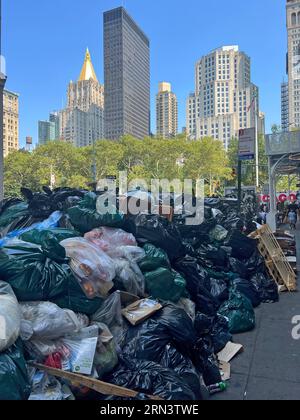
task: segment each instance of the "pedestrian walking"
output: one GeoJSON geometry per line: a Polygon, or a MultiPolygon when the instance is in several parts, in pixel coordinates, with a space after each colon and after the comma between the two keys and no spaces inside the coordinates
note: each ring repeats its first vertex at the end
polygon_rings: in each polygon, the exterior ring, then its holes
{"type": "Polygon", "coordinates": [[[296,230],[297,218],[297,214],[294,210],[290,210],[288,214],[288,221],[290,225],[290,229],[292,230],[296,230]]]}

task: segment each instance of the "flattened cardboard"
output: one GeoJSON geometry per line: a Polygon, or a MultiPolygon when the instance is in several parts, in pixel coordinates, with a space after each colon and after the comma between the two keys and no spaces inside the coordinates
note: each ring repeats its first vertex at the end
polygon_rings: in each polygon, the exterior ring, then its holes
{"type": "Polygon", "coordinates": [[[148,299],[142,299],[132,304],[126,308],[122,310],[122,314],[133,326],[137,325],[145,320],[149,318],[164,307],[161,304],[155,301],[148,299]],[[153,305],[149,306],[147,304],[153,303],[153,305]]]}
{"type": "Polygon", "coordinates": [[[238,354],[244,351],[244,349],[242,345],[229,342],[223,350],[217,355],[219,360],[222,362],[224,362],[228,363],[238,354]]]}

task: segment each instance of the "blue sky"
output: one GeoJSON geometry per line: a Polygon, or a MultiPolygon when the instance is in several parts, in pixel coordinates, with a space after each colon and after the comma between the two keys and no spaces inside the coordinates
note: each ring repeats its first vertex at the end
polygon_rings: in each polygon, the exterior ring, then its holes
{"type": "Polygon", "coordinates": [[[31,135],[37,141],[37,120],[46,119],[51,110],[60,109],[65,102],[67,83],[78,78],[82,64],[86,47],[89,47],[99,80],[103,83],[103,69],[102,12],[123,4],[151,40],[151,86],[152,130],[155,131],[155,96],[159,81],[163,80],[170,81],[179,101],[179,127],[185,126],[185,103],[187,95],[194,90],[194,64],[201,56],[222,45],[238,44],[252,59],[252,79],[260,88],[261,109],[266,113],[268,130],[272,123],[280,123],[280,84],[285,76],[286,33],[285,24],[285,0],[253,0],[249,3],[238,0],[216,0],[209,2],[202,0],[63,0],[62,0],[3,0],[3,53],[6,57],[8,79],[7,88],[20,93],[20,142],[23,146],[26,135],[31,135]]]}

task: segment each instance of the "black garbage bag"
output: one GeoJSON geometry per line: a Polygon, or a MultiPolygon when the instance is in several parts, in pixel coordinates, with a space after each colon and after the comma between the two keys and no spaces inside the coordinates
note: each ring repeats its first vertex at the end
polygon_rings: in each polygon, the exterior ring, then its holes
{"type": "Polygon", "coordinates": [[[232,336],[230,332],[230,328],[228,319],[218,314],[213,321],[213,323],[212,327],[210,331],[210,335],[212,339],[215,354],[219,353],[227,344],[229,342],[232,340],[232,336]]]}
{"type": "Polygon", "coordinates": [[[229,259],[230,263],[230,269],[233,273],[238,274],[239,277],[242,278],[248,278],[248,273],[247,268],[244,263],[234,258],[231,258],[229,259]]]}
{"type": "Polygon", "coordinates": [[[239,259],[248,258],[250,254],[251,256],[257,248],[257,241],[248,237],[237,230],[235,230],[230,233],[228,238],[226,240],[225,245],[231,247],[232,249],[232,257],[235,258],[239,259]]]}
{"type": "Polygon", "coordinates": [[[260,254],[258,250],[256,250],[252,255],[250,258],[246,259],[244,263],[247,269],[248,274],[247,278],[250,278],[259,273],[261,273],[259,274],[265,273],[266,269],[265,261],[261,254],[260,254]]]}
{"type": "Polygon", "coordinates": [[[215,315],[218,307],[219,306],[218,301],[214,298],[210,292],[210,278],[206,270],[203,269],[198,263],[197,259],[192,257],[186,256],[186,257],[178,261],[174,264],[174,268],[186,279],[187,286],[186,288],[196,305],[196,310],[203,313],[207,315],[215,315]]]}
{"type": "Polygon", "coordinates": [[[213,267],[221,268],[224,270],[228,267],[229,259],[228,255],[223,249],[219,248],[215,248],[208,245],[205,252],[204,249],[205,245],[203,248],[198,249],[198,255],[203,256],[205,261],[205,259],[206,259],[210,261],[212,263],[213,267]],[[202,254],[202,250],[204,251],[203,253],[202,254]]]}
{"type": "Polygon", "coordinates": [[[6,351],[0,354],[0,400],[4,401],[5,400],[15,401],[24,400],[28,400],[31,392],[31,387],[23,352],[23,347],[20,338],[15,344],[6,351]]]}
{"type": "Polygon", "coordinates": [[[36,218],[41,218],[45,219],[49,217],[53,211],[52,212],[52,207],[51,198],[45,193],[38,192],[34,194],[30,189],[26,188],[21,188],[21,192],[24,197],[28,203],[28,209],[31,215],[36,218]]]}
{"type": "Polygon", "coordinates": [[[214,229],[217,224],[216,220],[213,218],[205,218],[203,222],[199,225],[188,225],[187,226],[186,221],[183,217],[182,219],[178,219],[174,222],[176,225],[183,239],[197,239],[200,244],[203,243],[203,239],[209,238],[209,232],[213,229],[214,229]]]}
{"type": "Polygon", "coordinates": [[[248,298],[251,302],[253,307],[255,308],[259,306],[261,304],[261,300],[260,295],[257,289],[253,283],[249,280],[238,278],[236,278],[231,281],[233,287],[248,298]]]}
{"type": "Polygon", "coordinates": [[[67,213],[73,226],[79,231],[84,234],[102,226],[110,227],[115,228],[123,228],[124,220],[124,215],[118,212],[116,208],[114,212],[99,213],[96,208],[97,196],[93,193],[87,193],[84,197],[76,206],[68,209],[67,213]]]}
{"type": "Polygon", "coordinates": [[[206,335],[209,334],[212,328],[214,319],[216,317],[206,315],[199,312],[197,312],[195,320],[194,325],[198,338],[206,335]]]}
{"type": "Polygon", "coordinates": [[[227,214],[227,216],[223,219],[221,223],[224,228],[230,231],[232,230],[236,230],[241,232],[243,229],[245,224],[243,220],[234,212],[230,212],[232,213],[227,214]]]}
{"type": "Polygon", "coordinates": [[[172,261],[185,255],[185,250],[181,236],[175,225],[171,223],[165,218],[155,215],[140,214],[138,215],[128,217],[124,226],[125,230],[133,234],[140,244],[144,244],[149,242],[155,246],[162,249],[167,253],[170,260],[172,261]]]}
{"type": "Polygon", "coordinates": [[[232,339],[229,329],[229,323],[227,318],[218,314],[214,317],[209,317],[201,313],[197,313],[194,325],[196,331],[199,338],[209,336],[212,341],[213,347],[213,352],[216,354],[220,352],[232,339]]]}
{"type": "Polygon", "coordinates": [[[261,302],[264,303],[274,303],[279,301],[279,294],[278,287],[274,280],[271,279],[262,273],[259,273],[255,275],[250,280],[260,297],[261,302]]]}
{"type": "Polygon", "coordinates": [[[171,345],[167,345],[160,363],[161,366],[167,368],[174,370],[181,378],[192,390],[197,400],[202,400],[201,387],[200,377],[199,373],[194,366],[192,362],[189,358],[183,356],[176,348],[171,345]]]}
{"type": "Polygon", "coordinates": [[[220,198],[205,198],[204,202],[205,206],[212,208],[220,209],[222,205],[220,198]]]}
{"type": "Polygon", "coordinates": [[[255,328],[255,315],[253,307],[249,299],[236,290],[231,288],[229,300],[224,303],[219,310],[219,314],[229,319],[229,329],[231,334],[237,334],[250,331],[255,328]]]}
{"type": "Polygon", "coordinates": [[[229,288],[227,282],[224,280],[212,278],[210,280],[210,292],[215,299],[217,300],[220,305],[229,298],[229,288]]]}
{"type": "Polygon", "coordinates": [[[126,333],[125,344],[122,350],[122,354],[140,360],[144,360],[153,361],[159,363],[163,356],[165,349],[168,344],[173,344],[176,348],[184,353],[195,345],[197,338],[196,333],[192,321],[185,311],[173,305],[169,304],[164,307],[164,309],[145,322],[135,327],[130,327],[126,333]]]}
{"type": "Polygon", "coordinates": [[[222,382],[219,366],[217,358],[214,353],[214,347],[211,338],[208,336],[204,336],[198,340],[194,353],[193,361],[197,369],[202,373],[205,384],[208,386],[216,384],[222,382]]]}
{"type": "Polygon", "coordinates": [[[145,252],[145,258],[138,263],[138,264],[140,268],[143,273],[154,271],[159,268],[165,268],[169,269],[171,266],[168,257],[167,253],[163,250],[154,246],[154,245],[150,244],[146,244],[143,248],[145,252]]]}
{"type": "Polygon", "coordinates": [[[58,188],[52,191],[49,188],[45,187],[43,189],[46,194],[50,197],[51,203],[52,211],[60,210],[61,211],[65,211],[69,208],[78,204],[83,197],[86,193],[86,191],[75,189],[64,187],[66,188],[58,188]]]}
{"type": "Polygon", "coordinates": [[[177,401],[184,400],[196,400],[196,397],[192,390],[174,370],[163,367],[155,362],[139,360],[136,360],[131,357],[122,358],[122,361],[114,372],[104,379],[113,384],[131,389],[145,394],[158,396],[165,400],[173,400],[177,401]]]}

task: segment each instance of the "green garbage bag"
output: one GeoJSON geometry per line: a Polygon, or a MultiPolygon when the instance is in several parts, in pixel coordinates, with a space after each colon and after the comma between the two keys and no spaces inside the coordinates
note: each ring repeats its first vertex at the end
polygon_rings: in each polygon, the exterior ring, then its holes
{"type": "Polygon", "coordinates": [[[157,269],[154,271],[145,274],[146,288],[147,292],[154,298],[159,299],[165,301],[170,301],[176,303],[185,295],[186,289],[186,282],[184,278],[176,272],[162,267],[157,269]]]}
{"type": "Polygon", "coordinates": [[[24,242],[2,248],[0,252],[0,278],[10,284],[16,296],[19,301],[50,301],[55,303],[63,309],[69,309],[89,315],[93,314],[101,307],[103,300],[98,298],[92,299],[87,299],[77,280],[75,279],[69,266],[66,257],[65,249],[59,244],[55,238],[50,235],[45,240],[41,247],[24,242]]]}
{"type": "Polygon", "coordinates": [[[55,228],[47,230],[42,230],[34,229],[23,234],[20,237],[21,240],[27,242],[39,245],[42,245],[45,240],[45,239],[49,234],[53,235],[55,239],[59,242],[63,241],[63,240],[76,237],[80,237],[81,236],[79,232],[78,231],[60,228],[55,228]]]}
{"type": "Polygon", "coordinates": [[[0,354],[0,400],[8,400],[12,401],[23,400],[28,400],[31,392],[31,388],[23,352],[23,347],[20,338],[15,344],[6,351],[0,354]]]}
{"type": "Polygon", "coordinates": [[[146,244],[143,248],[146,254],[145,258],[138,263],[140,268],[143,273],[154,271],[159,268],[164,267],[162,268],[167,268],[169,269],[171,267],[167,253],[163,250],[154,246],[154,245],[150,244],[146,244]]]}
{"type": "Polygon", "coordinates": [[[102,305],[104,300],[100,298],[95,298],[91,299],[87,298],[81,287],[76,279],[70,274],[68,283],[67,292],[62,294],[55,298],[50,300],[58,306],[63,309],[69,309],[75,312],[83,313],[88,316],[92,316],[92,315],[99,310],[102,305]]]}
{"type": "Polygon", "coordinates": [[[18,226],[24,224],[25,227],[27,221],[32,219],[30,213],[28,210],[28,204],[23,202],[15,204],[8,207],[1,213],[0,218],[0,236],[2,237],[6,236],[9,232],[13,230],[18,226]]]}
{"type": "Polygon", "coordinates": [[[222,305],[219,310],[219,314],[228,318],[229,320],[229,329],[231,334],[236,334],[245,332],[253,330],[255,327],[255,313],[252,305],[249,299],[235,289],[231,289],[230,292],[229,300],[222,305]]]}
{"type": "Polygon", "coordinates": [[[54,242],[52,238],[43,244],[42,250],[38,245],[23,243],[3,247],[0,253],[0,278],[10,284],[19,301],[27,301],[50,300],[55,297],[67,292],[68,286],[68,280],[71,272],[68,266],[64,248],[59,245],[57,241],[54,242]]]}
{"type": "Polygon", "coordinates": [[[93,193],[87,193],[77,206],[70,208],[67,212],[71,222],[75,229],[79,230],[83,234],[84,234],[102,226],[116,228],[122,228],[124,224],[124,215],[118,212],[114,214],[109,213],[101,214],[97,211],[96,206],[97,196],[93,193]]]}

